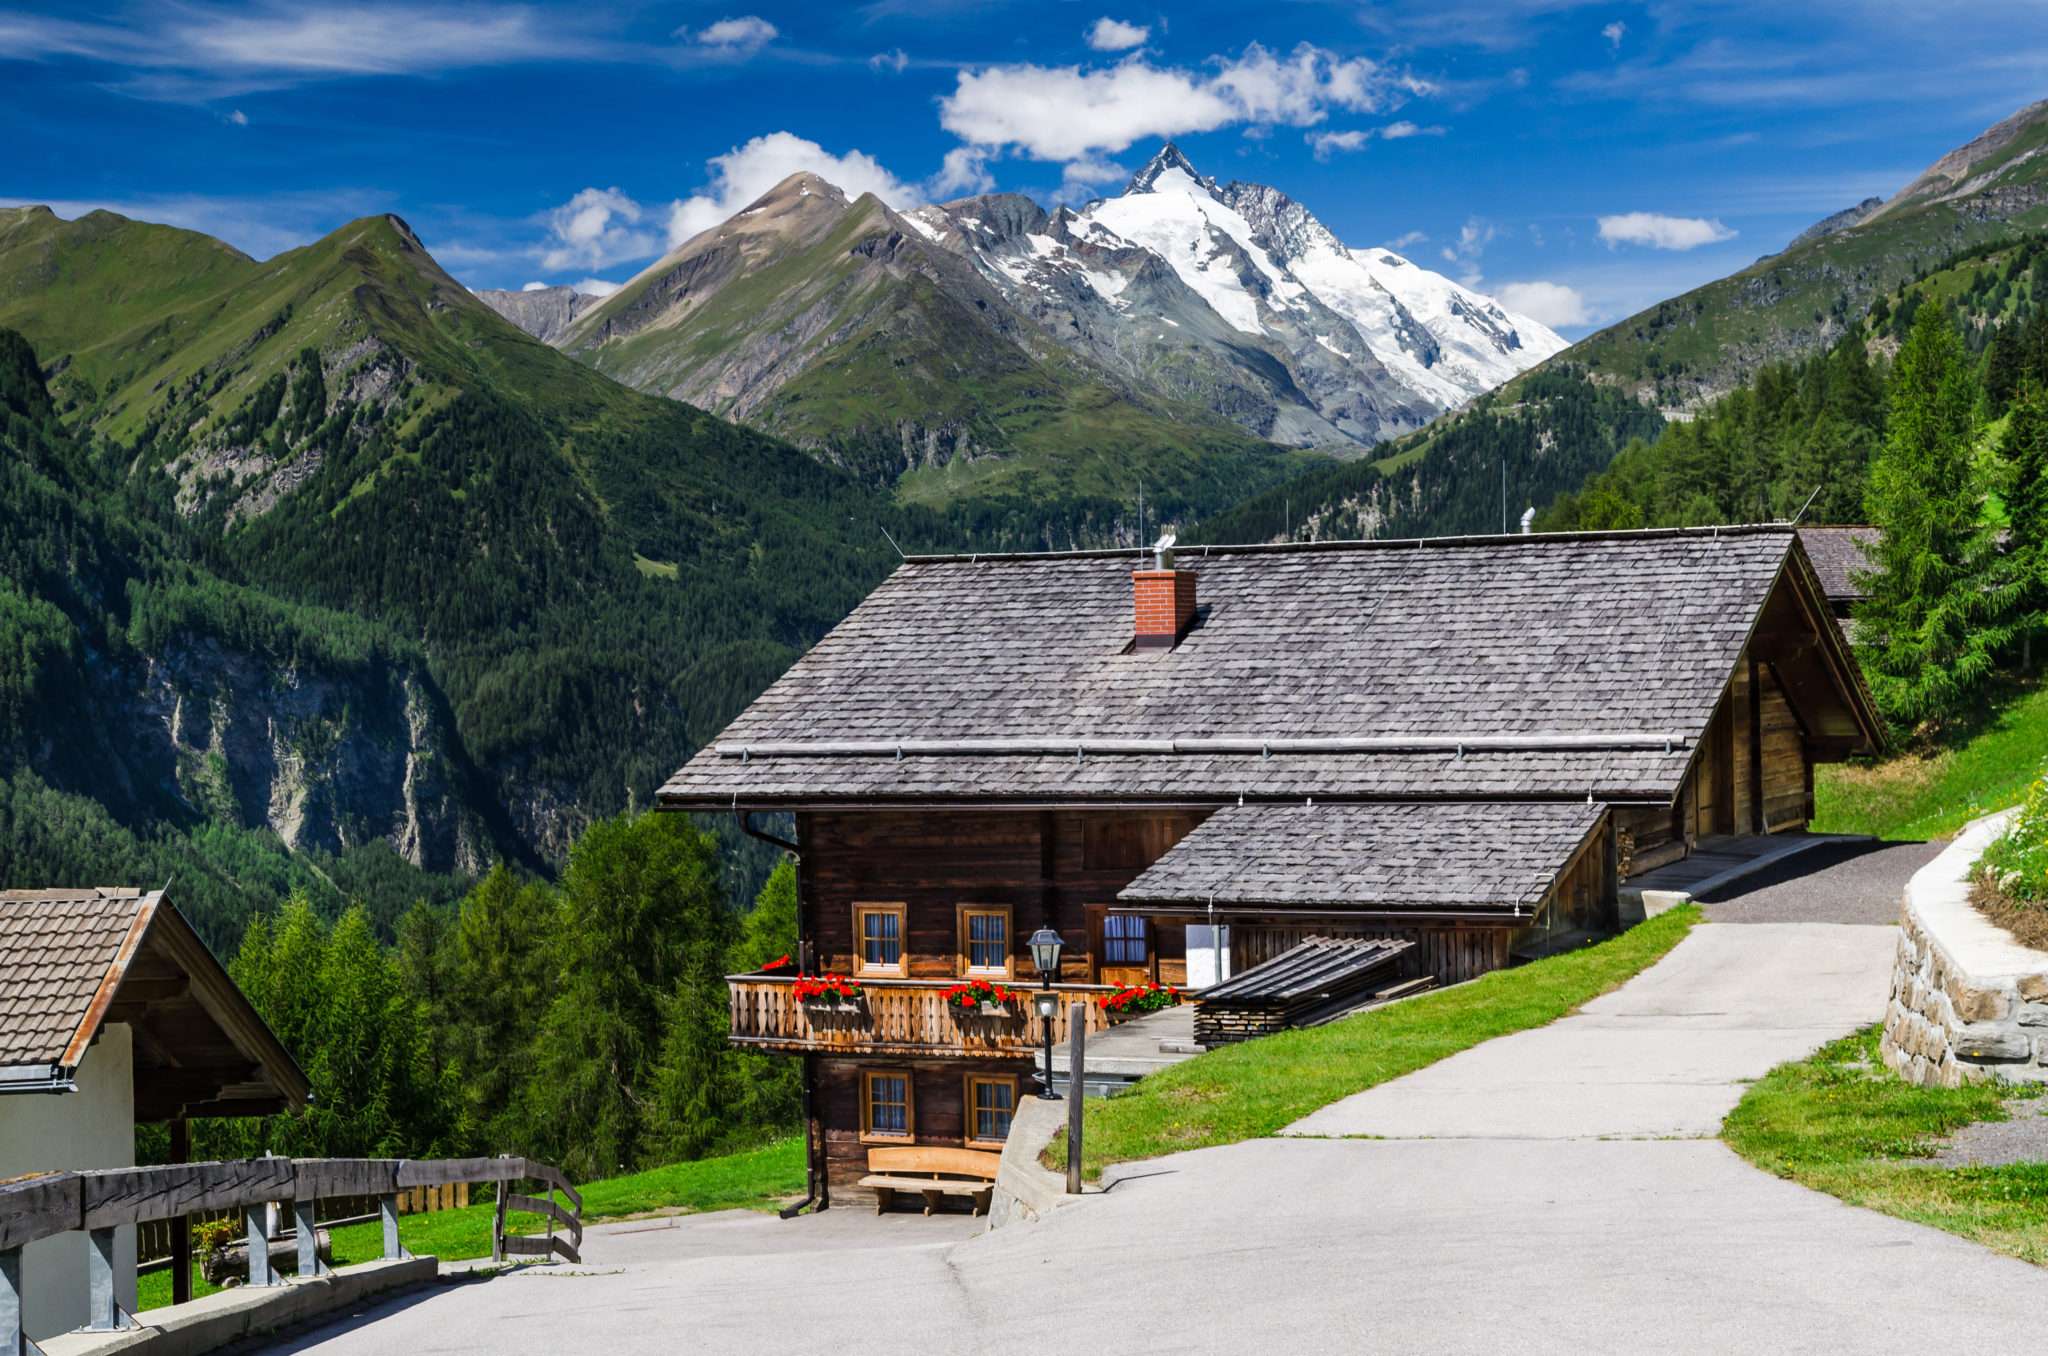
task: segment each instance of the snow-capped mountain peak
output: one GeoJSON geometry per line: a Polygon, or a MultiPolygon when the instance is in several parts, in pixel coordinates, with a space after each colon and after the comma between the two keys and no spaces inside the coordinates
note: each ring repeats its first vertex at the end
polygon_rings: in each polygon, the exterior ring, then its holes
{"type": "Polygon", "coordinates": [[[1148,163],[1135,174],[1126,186],[1125,196],[1153,191],[1158,180],[1164,174],[1177,171],[1198,186],[1207,189],[1212,195],[1218,190],[1216,182],[1201,174],[1175,144],[1169,141],[1163,144],[1148,163]]]}

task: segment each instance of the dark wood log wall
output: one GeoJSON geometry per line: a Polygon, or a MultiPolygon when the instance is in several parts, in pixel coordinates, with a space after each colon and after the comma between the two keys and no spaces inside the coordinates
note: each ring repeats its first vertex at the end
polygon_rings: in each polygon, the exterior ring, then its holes
{"type": "Polygon", "coordinates": [[[861,1190],[856,1183],[867,1174],[867,1152],[873,1145],[862,1142],[860,1131],[860,1075],[864,1069],[907,1071],[911,1074],[914,1141],[921,1145],[965,1146],[965,1078],[972,1073],[1017,1078],[1019,1100],[1035,1094],[1034,1062],[1024,1058],[1000,1061],[941,1060],[912,1062],[813,1057],[816,1069],[815,1111],[822,1123],[826,1173],[833,1204],[843,1205],[851,1201],[872,1203],[872,1193],[861,1190]]]}
{"type": "MultiPolygon", "coordinates": [[[[799,816],[805,921],[823,967],[850,971],[853,960],[853,906],[857,903],[903,902],[906,907],[910,978],[946,978],[959,972],[958,905],[1008,905],[1011,911],[1012,977],[1022,985],[1038,980],[1025,943],[1032,932],[1048,921],[1065,939],[1062,980],[1093,983],[1100,916],[1120,890],[1208,815],[1206,810],[1117,811],[884,811],[808,812],[799,816]]],[[[1185,927],[1154,922],[1151,948],[1160,982],[1185,983],[1185,927]]]]}

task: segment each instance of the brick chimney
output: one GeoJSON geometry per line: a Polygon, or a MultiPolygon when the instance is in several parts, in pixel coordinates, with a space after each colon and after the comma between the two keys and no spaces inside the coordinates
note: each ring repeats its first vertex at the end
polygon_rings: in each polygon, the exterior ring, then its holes
{"type": "Polygon", "coordinates": [[[1168,534],[1156,546],[1153,567],[1134,571],[1135,648],[1140,651],[1172,649],[1194,621],[1197,607],[1197,575],[1195,571],[1174,568],[1171,549],[1175,538],[1168,534]]]}

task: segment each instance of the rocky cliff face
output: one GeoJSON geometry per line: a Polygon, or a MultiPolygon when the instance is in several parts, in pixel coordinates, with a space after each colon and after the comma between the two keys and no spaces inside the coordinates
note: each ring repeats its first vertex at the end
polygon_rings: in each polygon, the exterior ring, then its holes
{"type": "Polygon", "coordinates": [[[80,758],[75,735],[44,741],[32,760],[51,783],[66,786],[90,766],[98,784],[74,788],[155,817],[273,830],[289,848],[337,853],[382,837],[410,862],[432,871],[480,872],[494,856],[488,834],[463,797],[464,776],[440,696],[424,673],[409,663],[375,661],[359,667],[283,666],[205,635],[184,632],[150,654],[94,655],[88,665],[91,703],[101,717],[87,737],[101,744],[96,757],[80,758]]]}
{"type": "Polygon", "coordinates": [[[487,290],[475,292],[476,297],[518,327],[544,342],[552,344],[566,334],[579,316],[600,302],[603,298],[580,292],[569,285],[518,290],[487,290]]]}

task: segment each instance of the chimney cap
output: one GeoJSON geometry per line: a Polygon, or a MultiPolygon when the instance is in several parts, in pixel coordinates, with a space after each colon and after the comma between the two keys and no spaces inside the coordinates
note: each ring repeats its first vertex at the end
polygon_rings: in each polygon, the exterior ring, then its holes
{"type": "Polygon", "coordinates": [[[1177,533],[1167,532],[1160,536],[1153,546],[1154,569],[1168,569],[1173,567],[1173,548],[1177,540],[1177,533]]]}

